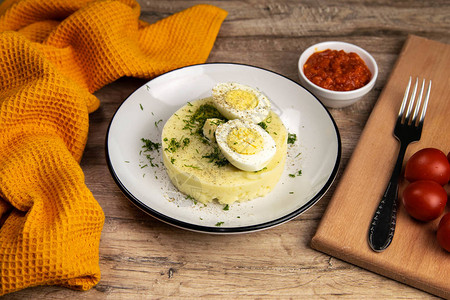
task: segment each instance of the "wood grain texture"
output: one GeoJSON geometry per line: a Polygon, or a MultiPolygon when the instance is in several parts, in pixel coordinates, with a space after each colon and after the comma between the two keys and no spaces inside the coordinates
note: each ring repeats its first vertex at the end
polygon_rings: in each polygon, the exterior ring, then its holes
{"type": "MultiPolygon", "coordinates": [[[[346,170],[330,203],[312,243],[313,247],[379,273],[446,298],[450,298],[450,255],[438,245],[435,234],[439,220],[424,224],[409,217],[400,204],[395,235],[391,246],[381,253],[371,251],[367,242],[367,232],[374,212],[383,194],[390,175],[385,166],[394,166],[399,144],[391,134],[397,118],[397,114],[409,76],[419,76],[432,80],[432,90],[421,140],[409,146],[405,158],[405,162],[416,150],[427,147],[435,147],[439,149],[450,149],[450,140],[443,132],[449,132],[450,97],[447,92],[450,75],[450,45],[411,36],[407,41],[392,73],[390,79],[372,112],[346,170]]],[[[400,190],[406,186],[407,182],[402,181],[400,190]]]]}
{"type": "Polygon", "coordinates": [[[229,12],[207,62],[234,62],[254,65],[275,71],[298,82],[297,61],[301,52],[311,44],[328,40],[339,40],[356,44],[370,52],[377,61],[380,72],[375,88],[361,101],[347,108],[330,110],[340,130],[342,141],[342,155],[341,166],[337,179],[326,195],[312,208],[294,220],[270,230],[243,235],[223,236],[199,234],[178,229],[157,221],[140,211],[123,196],[111,177],[106,164],[104,146],[107,127],[115,111],[128,95],[143,84],[145,80],[122,78],[95,93],[102,103],[100,108],[90,116],[90,132],[82,163],[87,185],[104,210],[106,218],[100,245],[100,265],[103,277],[96,287],[85,293],[52,286],[30,288],[7,295],[2,299],[113,299],[206,298],[253,299],[257,298],[296,299],[362,299],[434,299],[433,295],[371,272],[312,249],[310,242],[347,165],[369,116],[392,70],[409,33],[450,44],[449,2],[443,0],[431,1],[356,1],[352,0],[334,1],[259,0],[241,1],[140,0],[143,19],[151,23],[196,4],[207,3],[219,6],[229,12]]]}

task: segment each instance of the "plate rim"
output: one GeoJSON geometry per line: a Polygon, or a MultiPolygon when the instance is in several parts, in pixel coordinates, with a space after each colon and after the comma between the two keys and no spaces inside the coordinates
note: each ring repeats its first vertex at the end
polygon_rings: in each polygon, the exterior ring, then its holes
{"type": "Polygon", "coordinates": [[[316,204],[326,193],[333,183],[337,175],[340,165],[342,150],[341,139],[339,129],[332,115],[321,101],[309,90],[297,82],[277,72],[264,68],[248,64],[228,62],[211,62],[207,63],[194,64],[174,69],[159,75],[152,78],[129,94],[116,109],[108,125],[105,138],[105,156],[108,168],[113,179],[125,197],[141,210],[156,219],[165,223],[179,228],[197,232],[215,234],[227,234],[248,233],[271,228],[282,224],[293,219],[302,214],[316,204]],[[268,72],[288,80],[306,90],[323,108],[332,122],[337,138],[337,157],[332,171],[328,179],[322,188],[307,202],[299,208],[283,216],[273,220],[251,225],[226,227],[215,227],[195,224],[179,220],[170,216],[163,214],[156,210],[146,205],[132,194],[120,180],[113,167],[109,153],[108,142],[112,124],[118,112],[127,100],[138,90],[143,86],[156,79],[167,74],[194,67],[208,66],[211,65],[223,65],[240,66],[252,68],[268,72]]]}

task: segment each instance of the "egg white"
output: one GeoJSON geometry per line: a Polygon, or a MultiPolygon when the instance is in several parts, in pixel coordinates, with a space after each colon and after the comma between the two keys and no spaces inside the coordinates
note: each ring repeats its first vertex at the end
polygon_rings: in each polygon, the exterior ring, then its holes
{"type": "Polygon", "coordinates": [[[262,128],[258,125],[241,119],[234,119],[218,126],[215,133],[217,143],[222,153],[233,166],[244,171],[258,171],[266,167],[276,153],[276,144],[272,137],[262,128]],[[246,127],[254,130],[263,138],[263,144],[262,148],[259,152],[252,154],[242,154],[235,151],[229,146],[227,142],[228,136],[232,130],[241,127],[246,127]]]}
{"type": "Polygon", "coordinates": [[[206,120],[204,125],[202,129],[203,135],[209,142],[215,142],[216,140],[215,136],[215,132],[217,128],[219,125],[224,123],[226,121],[216,118],[211,118],[206,120]]]}
{"type": "Polygon", "coordinates": [[[213,102],[218,111],[225,117],[230,120],[237,119],[244,119],[256,124],[264,120],[269,114],[271,106],[269,99],[261,92],[249,86],[233,82],[226,83],[220,83],[214,86],[212,90],[213,102]],[[226,100],[227,94],[234,90],[239,90],[252,93],[255,96],[257,103],[255,107],[241,110],[229,104],[226,100]]]}

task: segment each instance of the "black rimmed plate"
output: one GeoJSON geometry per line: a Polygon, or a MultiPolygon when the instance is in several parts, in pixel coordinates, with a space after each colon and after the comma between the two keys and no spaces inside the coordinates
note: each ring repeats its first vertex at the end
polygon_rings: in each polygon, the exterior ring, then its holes
{"type": "Polygon", "coordinates": [[[266,229],[284,223],[299,215],[315,204],[326,192],[334,180],[339,166],[341,151],[341,143],[338,129],[332,117],[319,100],[299,84],[283,76],[268,70],[248,65],[224,63],[214,63],[189,66],[168,72],[153,79],[138,89],[123,102],[114,115],[108,128],[106,140],[106,157],[110,171],[115,181],[125,195],[141,209],[159,220],[184,229],[209,233],[242,233],[266,229]],[[161,143],[162,128],[170,116],[187,102],[211,96],[211,89],[217,82],[237,82],[257,88],[268,96],[271,101],[273,110],[278,114],[290,133],[296,134],[297,142],[289,145],[284,173],[273,191],[266,196],[245,202],[232,204],[228,207],[217,203],[203,204],[194,202],[175,188],[170,181],[162,162],[161,152],[153,151],[151,164],[142,152],[142,138],[161,143]]]}

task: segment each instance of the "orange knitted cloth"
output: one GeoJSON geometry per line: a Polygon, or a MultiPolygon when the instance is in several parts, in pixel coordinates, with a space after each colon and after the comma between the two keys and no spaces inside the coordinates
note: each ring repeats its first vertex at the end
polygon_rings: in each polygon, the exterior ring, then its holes
{"type": "Polygon", "coordinates": [[[31,286],[42,285],[60,285],[83,290],[89,289],[100,280],[99,245],[104,219],[103,211],[85,184],[83,174],[79,164],[87,139],[89,114],[98,108],[99,100],[91,93],[122,76],[150,78],[175,68],[191,64],[205,62],[227,12],[213,6],[203,5],[194,6],[151,25],[139,20],[140,8],[134,0],[30,0],[16,1],[6,0],[0,6],[0,273],[0,295],[31,286]]]}

